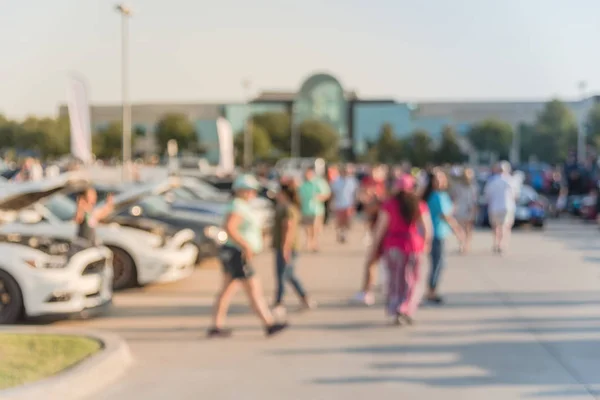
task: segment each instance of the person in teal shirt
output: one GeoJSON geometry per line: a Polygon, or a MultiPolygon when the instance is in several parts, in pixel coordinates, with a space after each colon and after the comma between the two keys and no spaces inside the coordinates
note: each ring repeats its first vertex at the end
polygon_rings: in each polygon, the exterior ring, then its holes
{"type": "Polygon", "coordinates": [[[445,241],[447,237],[454,233],[461,244],[463,242],[464,234],[462,229],[456,220],[453,215],[453,204],[447,192],[447,179],[445,173],[439,169],[435,169],[434,171],[428,174],[428,180],[427,185],[422,198],[427,202],[433,226],[433,238],[430,251],[430,258],[431,266],[428,284],[429,290],[427,296],[427,300],[440,305],[444,301],[437,293],[440,276],[445,263],[445,241]]]}
{"type": "Polygon", "coordinates": [[[325,212],[325,203],[331,195],[329,185],[324,178],[316,176],[313,168],[308,168],[305,172],[304,181],[299,188],[299,194],[301,206],[302,220],[306,235],[306,249],[314,251],[318,251],[318,239],[322,229],[325,212]]]}
{"type": "Polygon", "coordinates": [[[287,324],[276,323],[266,304],[260,283],[252,266],[252,262],[256,254],[262,251],[263,245],[261,225],[252,211],[249,201],[255,198],[260,185],[254,176],[249,174],[244,174],[237,177],[233,184],[234,197],[228,206],[224,225],[229,238],[219,252],[219,257],[222,263],[225,277],[223,286],[216,300],[213,317],[213,325],[208,332],[208,337],[227,337],[231,335],[232,331],[223,327],[230,303],[241,283],[246,291],[252,305],[265,327],[266,334],[270,336],[285,329],[287,324]]]}

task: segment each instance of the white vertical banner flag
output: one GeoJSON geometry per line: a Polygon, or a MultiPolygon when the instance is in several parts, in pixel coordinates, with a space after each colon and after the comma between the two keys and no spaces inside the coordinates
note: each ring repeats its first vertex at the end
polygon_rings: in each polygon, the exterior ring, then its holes
{"type": "Polygon", "coordinates": [[[88,165],[92,160],[92,148],[91,127],[89,106],[86,83],[81,79],[73,76],[69,78],[67,94],[68,108],[71,132],[70,138],[71,154],[88,165]]]}
{"type": "Polygon", "coordinates": [[[216,120],[219,148],[219,163],[218,168],[220,173],[227,174],[234,172],[234,152],[233,131],[230,123],[224,118],[221,117],[216,120]]]}

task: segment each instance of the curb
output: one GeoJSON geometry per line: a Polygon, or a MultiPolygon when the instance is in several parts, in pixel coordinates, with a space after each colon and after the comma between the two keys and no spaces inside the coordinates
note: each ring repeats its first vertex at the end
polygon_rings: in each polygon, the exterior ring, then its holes
{"type": "Polygon", "coordinates": [[[5,400],[57,399],[66,400],[76,400],[88,397],[100,391],[121,377],[132,364],[133,360],[128,346],[124,340],[116,335],[102,332],[84,331],[69,329],[10,327],[0,327],[0,333],[46,334],[88,337],[100,341],[104,346],[97,354],[93,355],[70,368],[54,376],[10,389],[0,390],[0,399],[5,400]]]}

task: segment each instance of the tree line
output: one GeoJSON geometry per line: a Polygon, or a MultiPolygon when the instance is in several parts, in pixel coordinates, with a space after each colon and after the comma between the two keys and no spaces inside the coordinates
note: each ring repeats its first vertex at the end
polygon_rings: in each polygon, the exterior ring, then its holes
{"type": "MultiPolygon", "coordinates": [[[[68,117],[48,118],[29,117],[22,121],[10,120],[0,115],[0,154],[9,159],[16,159],[20,154],[35,155],[45,160],[57,158],[70,153],[70,126],[68,117]]],[[[289,114],[283,113],[265,113],[253,116],[249,133],[253,139],[253,155],[255,160],[274,160],[290,155],[290,139],[291,131],[289,114]]],[[[175,139],[180,149],[191,153],[202,154],[207,150],[207,144],[200,141],[197,129],[186,115],[173,113],[164,115],[157,123],[153,131],[156,146],[154,150],[159,154],[164,154],[169,140],[175,139]]],[[[329,125],[318,121],[306,121],[297,128],[301,138],[301,155],[308,157],[322,157],[334,160],[338,155],[338,135],[329,125]]],[[[117,159],[121,157],[122,145],[122,121],[114,121],[96,128],[92,136],[92,151],[98,159],[117,159]]],[[[238,161],[243,153],[243,132],[235,132],[234,147],[238,161]]],[[[133,127],[132,136],[132,146],[147,136],[147,132],[140,128],[133,127]]]]}
{"type": "MultiPolygon", "coordinates": [[[[68,116],[61,116],[57,118],[43,118],[29,117],[22,121],[9,120],[0,114],[0,150],[7,159],[15,159],[21,154],[34,155],[46,160],[51,160],[70,153],[70,124],[68,116]]],[[[175,139],[181,148],[201,152],[202,148],[198,142],[195,128],[186,116],[181,114],[166,114],[158,122],[155,128],[156,147],[159,154],[163,154],[170,139],[175,139]]],[[[122,121],[113,121],[104,126],[98,127],[92,135],[92,151],[98,159],[119,159],[122,154],[122,121]]],[[[134,127],[131,135],[132,145],[145,136],[146,132],[142,128],[134,127]]]]}
{"type": "MultiPolygon", "coordinates": [[[[520,159],[526,161],[533,157],[539,161],[554,164],[565,160],[569,151],[574,150],[577,145],[578,129],[584,128],[586,135],[586,144],[596,149],[600,149],[600,104],[594,104],[586,117],[584,127],[579,127],[575,116],[566,104],[557,99],[546,103],[532,123],[522,123],[515,127],[504,121],[491,118],[471,125],[464,135],[473,151],[485,154],[494,153],[498,159],[508,159],[516,135],[518,135],[520,159]]],[[[453,163],[465,160],[467,149],[460,144],[459,136],[453,128],[448,126],[443,129],[440,140],[435,143],[427,132],[418,130],[403,138],[397,137],[389,125],[383,125],[377,140],[367,144],[367,152],[363,157],[367,160],[388,163],[400,159],[407,160],[420,167],[429,163],[453,163]]]]}
{"type": "MultiPolygon", "coordinates": [[[[516,129],[506,122],[495,119],[484,120],[469,127],[463,139],[451,126],[444,127],[438,140],[434,140],[428,131],[417,130],[404,137],[399,137],[390,124],[383,124],[376,140],[366,143],[366,151],[359,156],[359,161],[393,163],[406,160],[417,166],[422,166],[432,163],[453,163],[467,161],[466,142],[478,153],[493,153],[500,158],[508,158],[515,134],[519,135],[520,147],[520,158],[525,161],[534,155],[539,161],[554,163],[564,160],[569,150],[576,146],[578,128],[576,118],[566,104],[558,100],[552,100],[546,104],[533,123],[519,125],[516,129]]],[[[11,120],[0,115],[0,148],[6,156],[21,151],[31,152],[45,159],[57,158],[70,152],[70,127],[68,117],[48,118],[29,117],[22,121],[11,120]]],[[[292,128],[289,114],[282,112],[269,112],[252,116],[248,131],[252,138],[254,160],[270,161],[289,156],[292,128]]],[[[164,154],[169,139],[175,139],[181,149],[201,154],[206,150],[206,144],[199,141],[195,125],[184,114],[165,114],[154,127],[153,135],[156,141],[156,153],[164,154]]],[[[321,157],[334,162],[341,157],[338,134],[329,124],[314,120],[307,120],[295,128],[301,139],[300,154],[304,157],[321,157]]],[[[100,159],[120,158],[122,139],[121,121],[115,121],[97,129],[93,136],[93,153],[100,159]]],[[[594,105],[586,119],[587,144],[596,147],[600,146],[600,105],[594,105]]],[[[236,132],[234,146],[237,162],[241,161],[243,150],[243,132],[236,132]]],[[[132,144],[146,136],[146,131],[134,127],[132,134],[132,144]]]]}

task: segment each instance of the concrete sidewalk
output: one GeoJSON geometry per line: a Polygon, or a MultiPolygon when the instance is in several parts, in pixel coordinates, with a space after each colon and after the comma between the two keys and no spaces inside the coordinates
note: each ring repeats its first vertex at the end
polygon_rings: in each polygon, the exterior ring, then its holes
{"type": "MultiPolygon", "coordinates": [[[[348,306],[348,300],[360,285],[364,250],[358,228],[350,243],[342,247],[333,243],[333,234],[329,232],[321,254],[302,256],[299,269],[306,286],[320,304],[320,309],[305,314],[289,313],[292,329],[278,337],[266,340],[256,319],[250,312],[242,296],[231,310],[230,326],[235,328],[235,336],[228,340],[206,340],[203,333],[210,322],[210,308],[219,280],[219,270],[199,270],[190,280],[177,284],[151,287],[118,295],[115,301],[115,310],[106,318],[79,323],[90,329],[106,329],[126,337],[137,362],[128,376],[96,399],[281,399],[410,399],[445,397],[453,399],[579,399],[600,397],[600,231],[573,222],[556,222],[545,231],[520,231],[515,234],[511,252],[504,256],[491,255],[491,237],[487,231],[476,235],[472,254],[467,256],[451,255],[441,288],[448,303],[440,308],[423,307],[417,316],[418,325],[401,329],[387,324],[381,305],[370,308],[348,306]]],[[[259,266],[268,294],[272,294],[272,260],[264,256],[259,266]]],[[[295,296],[290,292],[289,301],[296,304],[295,296]]]]}

